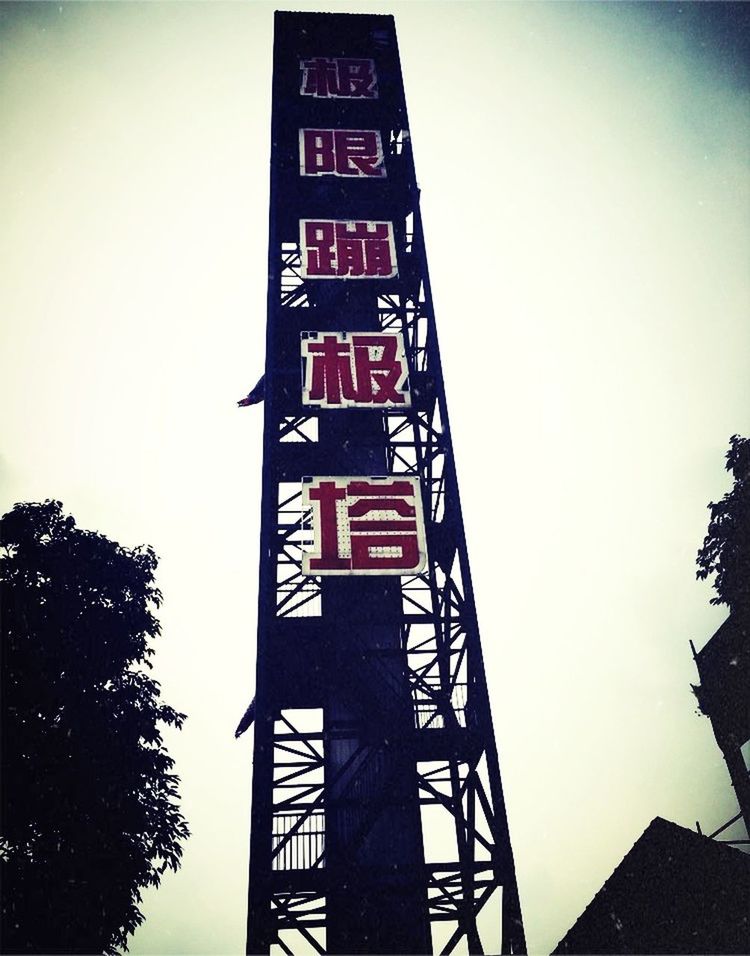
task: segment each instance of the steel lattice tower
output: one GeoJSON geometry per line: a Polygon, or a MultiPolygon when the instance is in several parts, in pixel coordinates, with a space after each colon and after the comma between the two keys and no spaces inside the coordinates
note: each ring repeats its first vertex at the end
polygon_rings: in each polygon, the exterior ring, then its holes
{"type": "Polygon", "coordinates": [[[471,952],[525,953],[525,941],[473,598],[450,435],[394,24],[389,16],[279,13],[275,14],[268,308],[260,578],[247,953],[451,953],[460,943],[471,952]]]}

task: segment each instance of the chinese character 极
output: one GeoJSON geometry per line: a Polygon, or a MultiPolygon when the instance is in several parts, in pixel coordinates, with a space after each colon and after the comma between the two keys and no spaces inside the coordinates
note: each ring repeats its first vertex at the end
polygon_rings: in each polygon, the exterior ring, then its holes
{"type": "Polygon", "coordinates": [[[419,482],[417,478],[404,476],[381,478],[351,477],[317,477],[304,479],[302,500],[304,508],[312,508],[314,543],[312,552],[303,553],[303,573],[314,575],[383,574],[407,574],[419,572],[427,561],[419,482]]]}
{"type": "Polygon", "coordinates": [[[392,222],[315,220],[300,220],[300,245],[302,256],[302,273],[305,278],[389,278],[398,274],[392,222]]]}
{"type": "Polygon", "coordinates": [[[377,81],[373,59],[315,57],[300,61],[302,75],[301,94],[321,98],[359,98],[374,99],[378,98],[377,81]]]}
{"type": "Polygon", "coordinates": [[[384,177],[386,173],[383,163],[383,153],[381,135],[377,130],[300,129],[299,134],[300,156],[300,171],[302,176],[317,176],[326,175],[363,177],[384,177]]]}
{"type": "Polygon", "coordinates": [[[337,332],[302,332],[301,348],[304,370],[303,379],[303,404],[335,408],[358,407],[406,407],[411,404],[408,386],[408,367],[401,333],[337,332]]]}

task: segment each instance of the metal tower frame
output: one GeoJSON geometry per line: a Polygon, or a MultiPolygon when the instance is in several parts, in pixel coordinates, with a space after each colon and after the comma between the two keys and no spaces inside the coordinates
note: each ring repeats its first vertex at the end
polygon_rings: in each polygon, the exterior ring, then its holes
{"type": "Polygon", "coordinates": [[[329,953],[525,952],[525,939],[486,683],[460,505],[394,24],[389,16],[277,13],[275,25],[268,308],[261,546],[247,953],[329,953]],[[426,537],[427,564],[413,574],[340,577],[305,574],[302,557],[312,546],[311,509],[304,504],[303,478],[318,475],[408,476],[419,481],[426,537]],[[306,331],[352,330],[403,335],[411,396],[410,407],[332,409],[302,404],[299,337],[306,331]],[[316,217],[322,220],[392,222],[397,275],[356,280],[311,278],[305,267],[299,222],[316,217]],[[298,145],[301,129],[379,130],[387,175],[375,177],[300,176],[298,145]],[[310,57],[368,58],[377,68],[379,98],[365,102],[300,95],[300,65],[310,57]]]}
{"type": "MultiPolygon", "coordinates": [[[[750,846],[750,782],[750,775],[742,751],[743,747],[750,739],[750,655],[747,650],[750,633],[750,622],[747,614],[735,612],[728,617],[699,652],[691,640],[690,645],[700,680],[699,685],[693,687],[701,712],[709,718],[717,744],[722,753],[736,798],[739,812],[708,835],[714,840],[723,834],[721,841],[736,846],[750,846]],[[728,837],[727,831],[742,820],[746,837],[728,837]]],[[[702,832],[698,822],[698,832],[702,832]]]]}

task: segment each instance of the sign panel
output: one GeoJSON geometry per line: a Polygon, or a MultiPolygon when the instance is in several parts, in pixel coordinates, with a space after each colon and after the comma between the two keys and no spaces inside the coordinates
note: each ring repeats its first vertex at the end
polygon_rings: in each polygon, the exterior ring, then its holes
{"type": "Polygon", "coordinates": [[[321,176],[325,175],[382,178],[386,176],[381,135],[379,130],[300,129],[299,134],[300,162],[300,172],[302,176],[321,176]]]}
{"type": "Polygon", "coordinates": [[[302,571],[308,575],[403,575],[417,573],[425,566],[427,557],[419,478],[406,476],[374,477],[352,476],[303,478],[302,507],[312,508],[313,550],[303,554],[302,571]]]}
{"type": "Polygon", "coordinates": [[[300,246],[302,258],[302,274],[304,278],[390,278],[398,275],[393,226],[392,222],[328,220],[300,220],[300,246]]]}
{"type": "Polygon", "coordinates": [[[411,403],[408,381],[408,367],[402,333],[336,332],[301,332],[301,350],[303,369],[302,404],[330,408],[362,408],[409,407],[411,403]]]}
{"type": "Polygon", "coordinates": [[[378,99],[377,80],[374,61],[370,59],[319,57],[299,61],[302,74],[300,94],[320,98],[378,99]]]}

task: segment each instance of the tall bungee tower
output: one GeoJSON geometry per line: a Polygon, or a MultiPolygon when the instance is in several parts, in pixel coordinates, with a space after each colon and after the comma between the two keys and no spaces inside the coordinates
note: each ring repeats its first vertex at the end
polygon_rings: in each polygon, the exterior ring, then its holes
{"type": "Polygon", "coordinates": [[[393,18],[379,15],[276,13],[274,47],[268,301],[262,513],[247,953],[407,954],[525,952],[524,933],[469,571],[427,267],[405,101],[393,18]]]}

